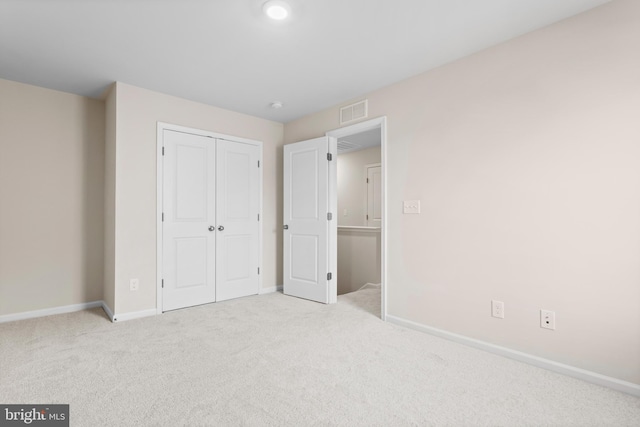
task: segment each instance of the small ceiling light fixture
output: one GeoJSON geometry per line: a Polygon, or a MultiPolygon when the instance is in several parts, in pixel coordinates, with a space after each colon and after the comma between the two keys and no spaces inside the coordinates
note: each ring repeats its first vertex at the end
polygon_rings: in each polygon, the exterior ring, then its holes
{"type": "Polygon", "coordinates": [[[279,101],[275,101],[271,103],[270,106],[273,109],[279,109],[283,107],[283,103],[279,101]]]}
{"type": "Polygon", "coordinates": [[[272,19],[277,20],[282,20],[286,19],[289,15],[291,11],[290,7],[285,1],[279,0],[270,0],[263,4],[263,10],[266,15],[272,19]]]}

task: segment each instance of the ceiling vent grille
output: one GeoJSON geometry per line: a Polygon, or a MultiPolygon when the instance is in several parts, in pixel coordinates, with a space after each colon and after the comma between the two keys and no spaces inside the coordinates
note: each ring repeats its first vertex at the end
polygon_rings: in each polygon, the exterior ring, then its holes
{"type": "Polygon", "coordinates": [[[337,145],[337,149],[339,153],[341,152],[354,151],[360,148],[361,146],[357,144],[344,140],[338,140],[337,145]]]}
{"type": "Polygon", "coordinates": [[[357,120],[365,118],[368,116],[368,100],[365,100],[343,107],[340,110],[340,124],[345,124],[357,120]]]}

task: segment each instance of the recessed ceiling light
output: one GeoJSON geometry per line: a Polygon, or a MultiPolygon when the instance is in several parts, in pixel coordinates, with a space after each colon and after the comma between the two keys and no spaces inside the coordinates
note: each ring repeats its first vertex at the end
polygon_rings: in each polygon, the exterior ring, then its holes
{"type": "Polygon", "coordinates": [[[271,18],[275,20],[283,20],[287,18],[290,13],[290,7],[285,1],[279,0],[270,0],[263,4],[263,10],[266,15],[271,18]]]}
{"type": "Polygon", "coordinates": [[[283,107],[283,103],[279,101],[275,101],[271,103],[270,106],[273,109],[279,109],[283,107]]]}

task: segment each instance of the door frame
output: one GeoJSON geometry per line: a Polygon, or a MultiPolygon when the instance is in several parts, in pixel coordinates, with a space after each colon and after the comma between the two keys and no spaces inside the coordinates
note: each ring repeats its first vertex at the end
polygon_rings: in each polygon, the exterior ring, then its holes
{"type": "Polygon", "coordinates": [[[387,312],[387,240],[387,166],[387,119],[385,115],[377,118],[372,119],[326,132],[326,136],[333,137],[337,139],[370,130],[376,129],[380,129],[381,135],[381,159],[382,185],[382,203],[381,246],[381,319],[386,322],[387,312]]]}
{"type": "Polygon", "coordinates": [[[263,143],[260,141],[239,137],[193,128],[161,122],[157,122],[156,145],[156,258],[156,314],[162,314],[163,300],[162,284],[163,274],[163,228],[162,224],[163,204],[163,179],[164,175],[163,164],[163,132],[166,130],[174,131],[212,138],[212,140],[219,139],[257,146],[259,150],[258,158],[260,163],[260,168],[258,176],[259,180],[259,211],[260,215],[258,243],[258,262],[261,273],[258,278],[258,287],[255,294],[259,294],[262,287],[263,280],[262,279],[264,270],[263,265],[263,225],[264,221],[263,206],[263,171],[264,167],[263,158],[263,143]]]}

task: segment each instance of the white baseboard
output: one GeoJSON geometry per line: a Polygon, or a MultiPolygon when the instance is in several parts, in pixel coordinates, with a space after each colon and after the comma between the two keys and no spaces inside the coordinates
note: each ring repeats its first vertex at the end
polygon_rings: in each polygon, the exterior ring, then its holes
{"type": "Polygon", "coordinates": [[[529,364],[575,378],[640,397],[640,385],[625,381],[547,359],[536,356],[526,353],[449,332],[391,315],[387,315],[385,320],[392,323],[452,341],[529,364]]]}
{"type": "Polygon", "coordinates": [[[121,314],[116,314],[111,317],[113,322],[118,322],[131,320],[145,317],[156,316],[158,311],[154,308],[150,309],[141,311],[125,313],[121,314]]]}
{"type": "Polygon", "coordinates": [[[259,293],[260,295],[272,293],[277,292],[279,292],[283,290],[283,285],[278,285],[280,286],[276,286],[267,288],[261,288],[259,293]]]}
{"type": "Polygon", "coordinates": [[[103,310],[108,317],[113,323],[114,320],[114,316],[112,311],[105,301],[102,301],[102,305],[101,306],[103,310]]]}
{"type": "Polygon", "coordinates": [[[26,312],[12,314],[0,316],[0,323],[43,317],[47,316],[74,312],[101,307],[112,322],[117,322],[157,315],[156,309],[145,310],[143,311],[114,315],[109,306],[103,301],[94,301],[91,302],[51,308],[26,312]]]}
{"type": "Polygon", "coordinates": [[[69,313],[100,307],[103,305],[103,301],[94,301],[85,303],[63,306],[25,312],[4,315],[0,316],[0,323],[43,317],[53,315],[69,313]]]}
{"type": "MultiPolygon", "coordinates": [[[[94,301],[92,302],[77,304],[19,313],[4,315],[0,315],[0,323],[36,318],[59,314],[75,312],[94,308],[101,307],[105,313],[112,322],[118,322],[153,316],[157,315],[159,311],[155,308],[136,312],[125,313],[115,315],[105,301],[94,301]]],[[[260,295],[282,291],[283,285],[260,289],[260,295]]]]}

